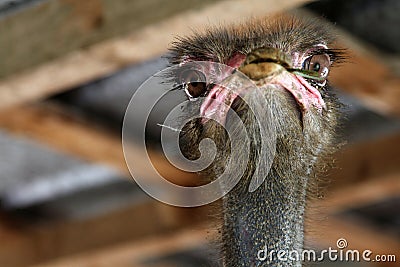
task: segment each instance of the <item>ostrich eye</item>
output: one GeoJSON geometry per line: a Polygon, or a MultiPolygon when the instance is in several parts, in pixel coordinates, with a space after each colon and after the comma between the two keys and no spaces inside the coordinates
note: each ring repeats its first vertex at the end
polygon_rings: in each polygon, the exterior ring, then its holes
{"type": "Polygon", "coordinates": [[[180,76],[180,82],[184,84],[184,88],[187,95],[191,98],[197,98],[204,95],[206,93],[207,89],[206,79],[205,75],[201,72],[196,70],[188,70],[183,72],[180,76]]]}
{"type": "Polygon", "coordinates": [[[317,73],[320,78],[325,78],[328,76],[330,64],[330,59],[328,55],[326,54],[317,54],[306,58],[303,64],[303,70],[311,71],[317,73]]]}

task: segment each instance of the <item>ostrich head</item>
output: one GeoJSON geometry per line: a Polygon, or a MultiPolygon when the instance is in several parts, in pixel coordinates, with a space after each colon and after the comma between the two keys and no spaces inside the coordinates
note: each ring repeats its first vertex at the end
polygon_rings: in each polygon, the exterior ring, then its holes
{"type": "Polygon", "coordinates": [[[300,258],[280,260],[271,252],[280,250],[301,252],[303,244],[303,221],[308,189],[313,182],[318,163],[333,149],[334,131],[337,123],[338,103],[327,83],[327,78],[332,64],[341,59],[341,53],[331,47],[333,39],[319,21],[305,21],[291,17],[278,17],[280,18],[254,20],[237,26],[212,28],[202,33],[194,33],[191,37],[179,38],[172,47],[171,63],[184,65],[194,61],[213,62],[220,63],[230,66],[229,71],[213,70],[189,71],[179,75],[183,88],[191,100],[202,99],[192,104],[197,109],[202,118],[193,120],[186,124],[181,134],[182,150],[187,157],[195,159],[199,156],[198,143],[205,138],[213,139],[218,150],[215,162],[203,172],[212,179],[222,173],[233,148],[223,126],[230,123],[231,111],[235,112],[245,126],[250,140],[250,160],[246,165],[246,169],[240,182],[223,198],[222,254],[224,266],[301,266],[300,258]],[[265,136],[260,123],[273,124],[276,132],[276,152],[271,160],[271,168],[260,181],[262,185],[249,190],[252,175],[255,171],[260,157],[271,157],[270,153],[262,153],[260,143],[265,136]],[[198,77],[206,75],[210,72],[217,73],[217,82],[232,84],[233,90],[198,77]],[[254,86],[250,89],[234,79],[237,73],[246,75],[254,86]],[[248,102],[257,105],[256,114],[249,107],[248,102]],[[267,254],[260,258],[260,251],[267,254]],[[232,108],[228,113],[226,106],[232,108]]]}

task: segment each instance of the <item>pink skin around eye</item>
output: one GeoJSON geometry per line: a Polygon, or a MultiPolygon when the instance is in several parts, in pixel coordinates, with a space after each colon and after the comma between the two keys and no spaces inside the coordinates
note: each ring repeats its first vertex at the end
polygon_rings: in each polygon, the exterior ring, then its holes
{"type": "MultiPolygon", "coordinates": [[[[227,114],[231,105],[240,93],[236,91],[231,90],[221,85],[216,85],[212,88],[203,102],[200,108],[200,115],[203,119],[202,122],[205,123],[209,119],[213,119],[217,121],[222,124],[225,124],[227,114]]],[[[239,68],[246,58],[246,55],[240,53],[236,53],[228,60],[227,65],[232,68],[237,69],[239,68]]],[[[230,67],[227,73],[222,74],[223,79],[227,77],[232,74],[230,67]]],[[[242,92],[245,89],[241,89],[242,92]]]]}
{"type": "MultiPolygon", "coordinates": [[[[320,112],[327,107],[319,91],[308,83],[303,77],[287,72],[283,72],[269,81],[268,84],[276,85],[290,92],[298,103],[303,112],[305,112],[313,106],[320,112]]],[[[210,91],[200,107],[200,114],[203,118],[202,122],[204,123],[209,119],[213,119],[224,125],[225,123],[227,114],[231,105],[238,95],[246,95],[246,91],[252,89],[246,88],[241,88],[238,90],[230,90],[223,86],[219,85],[215,85],[210,91]]],[[[246,57],[244,54],[237,53],[226,63],[231,67],[237,69],[242,64],[246,57]]],[[[294,55],[295,67],[297,67],[298,62],[303,59],[304,55],[294,55]]],[[[224,74],[223,80],[230,75],[228,74],[224,74]]]]}
{"type": "Polygon", "coordinates": [[[246,57],[247,56],[241,53],[236,53],[228,60],[227,65],[231,67],[236,69],[240,67],[243,62],[245,61],[246,57]]]}

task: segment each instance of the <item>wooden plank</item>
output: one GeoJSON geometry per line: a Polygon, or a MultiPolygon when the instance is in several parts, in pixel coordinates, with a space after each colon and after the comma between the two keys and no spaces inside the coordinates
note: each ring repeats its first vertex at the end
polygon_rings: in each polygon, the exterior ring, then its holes
{"type": "MultiPolygon", "coordinates": [[[[114,161],[120,151],[117,154],[115,147],[120,147],[119,138],[109,134],[101,128],[94,128],[83,120],[79,120],[60,111],[57,107],[42,104],[16,108],[0,115],[0,125],[12,132],[35,138],[61,149],[88,159],[109,164],[119,168],[126,168],[120,161],[114,161]],[[110,159],[103,155],[111,155],[110,159]]],[[[2,240],[12,240],[3,243],[4,249],[0,247],[0,251],[5,253],[0,255],[0,262],[10,262],[10,266],[20,266],[17,261],[27,261],[36,262],[53,259],[54,257],[65,256],[87,250],[95,249],[99,244],[106,245],[113,240],[117,243],[126,235],[122,232],[130,226],[122,226],[117,222],[126,221],[135,221],[136,219],[124,217],[123,212],[122,215],[109,215],[114,219],[101,219],[82,225],[73,223],[62,226],[39,228],[32,230],[16,229],[10,232],[9,227],[0,227],[0,232],[6,229],[7,235],[0,235],[2,240]],[[93,243],[82,243],[82,233],[93,239],[93,243]],[[68,245],[53,245],[61,237],[67,239],[68,245]],[[24,259],[17,258],[21,251],[29,251],[24,259]],[[107,229],[100,226],[104,223],[113,230],[109,233],[107,229]],[[52,250],[52,246],[57,247],[56,251],[52,250]]],[[[361,204],[367,197],[360,189],[367,188],[373,188],[381,183],[382,189],[391,190],[396,187],[390,186],[391,182],[382,179],[383,175],[399,174],[399,157],[400,151],[397,147],[400,143],[400,135],[394,135],[378,140],[349,146],[345,151],[340,153],[338,165],[341,169],[333,176],[335,189],[346,187],[351,183],[371,182],[371,184],[359,184],[359,193],[354,186],[345,191],[339,192],[336,202],[331,200],[333,204],[329,211],[334,211],[334,205],[339,205],[341,210],[354,200],[361,204]],[[343,202],[338,201],[342,198],[343,202]]],[[[355,225],[336,222],[332,223],[328,222],[330,232],[321,238],[327,242],[334,242],[339,234],[343,234],[354,244],[368,244],[376,242],[372,247],[382,252],[386,244],[393,244],[395,248],[397,243],[386,236],[376,239],[377,234],[368,229],[354,232],[355,225]],[[359,234],[361,238],[357,239],[359,234]]],[[[311,220],[315,223],[309,228],[327,232],[326,228],[322,229],[323,220],[328,214],[319,213],[311,220]]],[[[174,216],[171,216],[171,212],[163,208],[162,217],[165,224],[174,224],[174,216]]],[[[147,224],[148,220],[160,223],[156,216],[146,219],[150,215],[136,216],[147,224]]],[[[379,188],[375,195],[371,195],[371,199],[378,199],[381,195],[379,188]]],[[[135,226],[139,232],[146,231],[139,224],[135,226]]],[[[150,206],[142,209],[148,212],[155,209],[150,206]]],[[[394,176],[390,179],[395,179],[399,176],[394,176]]],[[[387,195],[388,191],[383,194],[387,195]]],[[[316,231],[312,230],[311,234],[316,231]]]]}
{"type": "MultiPolygon", "coordinates": [[[[210,229],[211,225],[205,224],[194,229],[182,230],[175,233],[154,237],[138,242],[132,242],[122,245],[112,246],[105,249],[101,249],[90,253],[82,253],[61,259],[37,265],[43,267],[60,267],[79,266],[83,267],[96,266],[102,267],[123,266],[128,266],[135,267],[144,266],[143,261],[147,259],[155,258],[164,256],[170,253],[177,253],[191,249],[196,249],[202,246],[206,245],[218,235],[217,231],[203,230],[210,229]]],[[[373,255],[382,254],[388,255],[393,254],[399,257],[398,253],[399,243],[390,238],[380,236],[365,227],[356,226],[342,221],[331,219],[328,223],[324,224],[312,225],[314,230],[307,236],[308,242],[315,243],[316,240],[321,249],[336,248],[336,243],[337,239],[345,237],[349,245],[348,249],[357,249],[361,251],[368,249],[373,251],[373,255]]],[[[378,266],[397,266],[394,264],[386,263],[378,266]]]]}
{"type": "MultiPolygon", "coordinates": [[[[54,267],[69,266],[139,266],[145,259],[161,257],[167,254],[192,249],[206,245],[218,235],[212,221],[202,211],[191,209],[177,209],[153,202],[141,205],[100,217],[81,222],[68,222],[22,227],[13,222],[6,224],[3,217],[0,224],[0,236],[3,241],[0,245],[0,261],[7,266],[26,266],[36,262],[40,266],[54,267]],[[18,256],[24,250],[24,257],[18,256]],[[149,234],[149,238],[141,239],[149,234]],[[171,217],[174,213],[179,215],[171,217]]],[[[329,209],[317,213],[307,220],[307,242],[323,249],[330,246],[335,249],[337,239],[344,238],[348,241],[349,249],[372,250],[376,254],[397,254],[400,247],[399,241],[390,236],[379,233],[358,222],[340,220],[331,214],[329,209]]]]}
{"type": "Polygon", "coordinates": [[[2,266],[22,267],[76,254],[115,245],[173,232],[182,229],[196,228],[199,222],[207,220],[207,209],[192,209],[174,208],[155,201],[148,201],[132,205],[125,209],[114,211],[108,214],[80,221],[64,221],[48,222],[40,224],[33,224],[29,222],[20,222],[6,215],[1,216],[0,227],[0,261],[2,266]]]}
{"type": "Polygon", "coordinates": [[[360,143],[350,144],[345,147],[333,156],[336,160],[333,169],[329,170],[327,178],[331,183],[333,187],[338,188],[374,179],[379,180],[380,178],[392,175],[396,175],[400,173],[400,133],[395,133],[387,136],[383,136],[373,140],[364,141],[360,143]]]}
{"type": "MultiPolygon", "coordinates": [[[[46,104],[26,105],[24,108],[14,108],[0,114],[0,127],[12,133],[29,137],[86,160],[105,164],[114,168],[129,176],[122,151],[121,137],[113,134],[102,127],[94,125],[87,121],[68,114],[58,106],[46,104]]],[[[333,187],[337,188],[360,182],[400,173],[400,134],[393,134],[379,139],[346,146],[334,156],[336,160],[334,168],[328,172],[326,179],[330,181],[333,187]]],[[[198,176],[179,171],[167,162],[163,156],[156,152],[149,151],[153,163],[159,172],[168,180],[175,183],[188,186],[197,184],[198,176]]],[[[138,174],[151,180],[155,177],[149,177],[147,169],[143,168],[138,170],[138,174]]],[[[145,160],[142,155],[137,155],[136,161],[139,167],[145,165],[140,163],[145,160]]],[[[130,148],[135,150],[134,143],[130,148]]]]}
{"type": "MultiPolygon", "coordinates": [[[[36,138],[61,149],[94,161],[103,162],[122,168],[119,162],[113,163],[112,159],[104,158],[104,154],[116,156],[115,147],[120,146],[119,142],[112,139],[119,138],[107,133],[104,129],[90,127],[85,120],[77,120],[54,107],[42,104],[13,109],[0,116],[0,125],[8,130],[36,138]],[[91,144],[87,146],[81,144],[91,144]]],[[[391,181],[384,179],[386,175],[391,179],[398,179],[399,169],[400,149],[396,146],[400,144],[400,137],[398,134],[378,140],[363,143],[350,146],[340,153],[338,165],[339,167],[333,175],[334,182],[333,186],[336,190],[347,187],[352,183],[360,183],[355,187],[351,187],[347,190],[338,193],[336,202],[331,199],[333,208],[327,210],[333,211],[336,204],[341,210],[352,202],[365,203],[369,196],[375,200],[387,195],[398,187],[398,181],[391,186],[391,181]],[[383,192],[378,188],[371,195],[371,190],[380,185],[383,192]],[[368,195],[363,193],[362,188],[367,188],[368,195]],[[343,202],[338,200],[343,198],[343,202]]],[[[72,224],[66,228],[50,227],[49,233],[42,228],[34,231],[17,229],[10,232],[6,226],[7,236],[0,234],[1,240],[18,240],[4,243],[5,249],[0,247],[0,252],[4,251],[4,254],[0,254],[0,263],[3,258],[12,263],[7,266],[17,266],[9,257],[18,255],[23,251],[28,251],[26,258],[16,260],[25,260],[35,262],[73,254],[82,250],[93,249],[98,245],[86,244],[86,246],[74,245],[81,242],[82,233],[92,233],[86,228],[97,229],[97,223],[93,222],[85,228],[72,224]],[[50,250],[46,252],[61,236],[69,240],[67,248],[56,246],[61,252],[50,250]]],[[[367,228],[364,230],[348,222],[328,222],[328,227],[322,228],[323,220],[328,214],[320,213],[311,220],[315,222],[310,228],[312,233],[319,229],[327,234],[320,237],[316,234],[315,238],[320,238],[328,242],[334,242],[340,234],[345,236],[351,243],[361,247],[361,245],[371,244],[376,251],[389,252],[387,244],[391,244],[397,249],[397,242],[385,236],[378,238],[378,234],[367,228]]],[[[111,220],[109,226],[117,232],[110,233],[109,239],[114,235],[121,237],[125,235],[119,232],[127,228],[116,229],[111,227],[119,228],[118,221],[130,220],[122,216],[111,220]]],[[[96,234],[100,237],[90,237],[105,245],[110,241],[99,232],[109,231],[102,227],[96,234]]],[[[172,216],[162,216],[170,220],[174,221],[172,216]]],[[[171,214],[166,209],[163,214],[171,214]]],[[[0,227],[0,231],[4,231],[4,226],[0,227]]],[[[153,216],[151,220],[159,221],[153,216]]],[[[102,225],[102,220],[99,220],[98,224],[102,225]]],[[[153,208],[147,207],[146,212],[153,208]]],[[[139,232],[142,226],[137,226],[139,232]]]]}
{"type": "MultiPolygon", "coordinates": [[[[175,36],[191,33],[192,29],[202,29],[207,25],[222,22],[229,24],[237,22],[251,16],[261,16],[266,14],[279,12],[310,1],[308,0],[284,0],[277,2],[273,0],[251,0],[245,1],[235,0],[233,1],[221,1],[202,9],[191,10],[145,27],[130,27],[135,29],[124,37],[107,40],[83,49],[77,50],[31,69],[10,75],[0,81],[0,109],[38,99],[44,98],[114,72],[128,65],[152,58],[166,53],[167,48],[175,36]]],[[[75,0],[60,0],[58,1],[48,1],[54,6],[49,6],[45,11],[49,8],[60,9],[60,19],[53,23],[40,21],[31,24],[39,23],[43,28],[46,22],[53,27],[52,32],[57,32],[59,27],[67,27],[70,23],[72,14],[78,13],[77,17],[83,20],[82,25],[89,25],[77,30],[84,39],[91,27],[96,27],[98,18],[87,18],[81,15],[92,10],[91,5],[99,6],[102,18],[109,8],[113,9],[112,0],[105,1],[108,5],[103,7],[99,2],[92,0],[79,12],[81,1],[75,0]],[[62,8],[61,3],[71,8],[62,8]]],[[[119,4],[114,7],[120,9],[115,13],[122,12],[126,18],[130,16],[133,24],[136,18],[135,13],[129,14],[129,10],[134,8],[136,2],[141,3],[146,8],[137,10],[141,17],[148,14],[145,2],[153,3],[162,0],[140,1],[118,0],[119,4]],[[125,11],[123,3],[128,3],[125,11]]],[[[6,65],[10,66],[10,61],[24,61],[41,52],[32,53],[45,44],[55,51],[61,42],[58,37],[53,40],[47,40],[43,45],[40,40],[38,36],[33,48],[29,49],[29,52],[21,52],[18,60],[6,60],[6,65]]],[[[2,45],[4,54],[3,59],[16,53],[10,53],[17,42],[13,41],[6,45],[2,45]]],[[[17,27],[16,32],[22,31],[22,35],[25,39],[27,34],[17,22],[13,22],[9,27],[17,27]]],[[[71,32],[64,41],[74,42],[74,28],[66,30],[71,32]]],[[[125,27],[121,21],[114,21],[115,25],[108,31],[113,32],[117,26],[125,27]]],[[[174,0],[181,5],[186,5],[193,2],[174,0]]],[[[28,42],[24,39],[24,42],[18,42],[18,46],[28,42]]],[[[151,13],[163,8],[153,8],[151,13]]],[[[33,35],[41,30],[31,30],[33,35]]],[[[32,20],[29,15],[27,20],[30,24],[32,20]]],[[[66,50],[72,50],[77,47],[72,46],[66,50]]],[[[79,23],[79,19],[75,19],[74,23],[79,23]]],[[[121,33],[118,29],[116,33],[121,33]]]]}
{"type": "MultiPolygon", "coordinates": [[[[398,262],[399,257],[400,241],[397,237],[386,232],[382,229],[378,229],[365,221],[349,217],[339,217],[339,214],[348,210],[378,203],[392,197],[400,197],[400,173],[385,177],[379,175],[379,179],[358,181],[351,185],[341,186],[333,184],[333,188],[325,199],[320,199],[314,200],[309,204],[308,211],[308,217],[306,221],[306,243],[313,247],[317,246],[323,249],[330,247],[337,250],[336,241],[341,238],[345,238],[348,244],[347,249],[360,251],[369,250],[373,252],[372,256],[379,255],[395,255],[398,262]]],[[[379,266],[397,266],[395,262],[380,263],[379,266]]]]}
{"type": "MultiPolygon", "coordinates": [[[[284,10],[308,1],[281,1],[279,5],[255,0],[246,3],[241,1],[229,2],[229,6],[224,2],[218,3],[201,10],[189,11],[139,30],[139,26],[146,25],[152,21],[134,26],[128,24],[120,23],[117,16],[130,17],[122,13],[135,8],[129,4],[124,12],[122,7],[127,0],[117,0],[121,2],[116,5],[105,4],[108,8],[99,8],[104,12],[116,13],[116,19],[111,14],[108,19],[111,26],[102,26],[106,38],[112,33],[122,34],[133,29],[137,29],[125,37],[103,42],[71,53],[63,57],[30,70],[10,76],[0,82],[0,109],[19,103],[46,97],[53,94],[106,75],[118,70],[129,64],[142,61],[165,53],[167,47],[175,35],[184,35],[190,32],[192,28],[201,28],[210,23],[221,21],[228,23],[235,22],[237,17],[243,18],[250,15],[263,15],[269,12],[276,12],[284,10]],[[116,30],[117,25],[129,25],[127,29],[120,27],[116,30]]],[[[398,101],[400,92],[400,79],[366,48],[353,38],[341,31],[339,35],[343,46],[350,48],[349,54],[351,62],[343,65],[332,72],[331,79],[333,84],[357,96],[370,107],[384,114],[400,115],[400,105],[398,101]]],[[[103,5],[93,0],[82,6],[78,0],[61,0],[45,2],[56,6],[44,8],[45,12],[54,12],[66,9],[75,10],[72,14],[78,17],[96,10],[93,6],[103,5]]],[[[8,52],[19,47],[14,44],[24,45],[30,42],[16,42],[11,38],[1,38],[9,43],[1,47],[10,47],[10,49],[2,49],[3,53],[8,53],[1,58],[8,59],[10,55],[19,54],[8,52]]],[[[33,53],[31,48],[21,56],[22,62],[40,56],[40,51],[33,53]]],[[[18,30],[21,24],[11,21],[4,29],[16,27],[15,31],[25,38],[26,34],[22,29],[18,30]]],[[[90,27],[85,25],[93,23],[93,17],[89,16],[84,17],[78,25],[70,27],[90,27]]],[[[78,35],[85,39],[91,36],[87,31],[80,29],[78,35]]],[[[63,49],[50,44],[51,49],[61,53],[63,49]]],[[[42,38],[47,45],[55,42],[42,38]]],[[[96,37],[85,45],[100,40],[96,37]]],[[[11,62],[5,61],[6,66],[12,66],[11,62]]],[[[53,29],[52,34],[61,32],[53,29]]],[[[148,9],[147,4],[140,8],[148,9]]],[[[42,32],[32,29],[28,30],[34,32],[42,32]]],[[[47,55],[46,60],[54,57],[47,55]]],[[[78,47],[66,49],[72,51],[78,47]]],[[[47,24],[41,22],[40,27],[47,24]]],[[[36,42],[41,42],[38,36],[36,42]]],[[[32,27],[39,27],[31,23],[32,27]]],[[[132,3],[137,1],[127,1],[132,3]]]]}
{"type": "Polygon", "coordinates": [[[123,0],[88,0],[84,1],[74,0],[54,0],[50,1],[44,1],[21,11],[7,16],[0,21],[0,30],[2,34],[0,45],[3,49],[0,52],[0,58],[4,59],[0,62],[0,78],[56,58],[74,50],[87,47],[95,43],[133,31],[152,23],[156,23],[171,16],[190,9],[199,9],[211,3],[217,2],[217,0],[196,0],[188,1],[170,0],[167,5],[164,0],[141,0],[137,1],[123,0]]]}
{"type": "MultiPolygon", "coordinates": [[[[144,240],[131,242],[121,245],[112,246],[90,252],[85,252],[63,258],[38,265],[36,266],[49,267],[80,266],[82,267],[97,266],[105,267],[118,266],[130,266],[134,267],[145,266],[144,261],[192,249],[193,250],[208,244],[219,235],[212,224],[205,223],[191,229],[180,230],[172,234],[162,235],[144,240]]],[[[373,252],[372,256],[379,255],[396,255],[397,260],[399,256],[400,242],[392,237],[380,234],[365,226],[342,220],[330,216],[328,220],[323,220],[316,218],[306,225],[310,230],[307,235],[307,243],[311,244],[313,248],[320,249],[327,249],[330,247],[337,250],[336,241],[340,238],[345,238],[348,243],[347,249],[363,251],[367,249],[373,252]],[[318,247],[314,246],[318,243],[318,247]]],[[[397,266],[393,263],[386,263],[379,266],[397,266]]]]}
{"type": "Polygon", "coordinates": [[[47,267],[93,266],[104,267],[123,266],[140,267],[147,266],[142,262],[152,259],[185,250],[194,250],[208,243],[212,237],[216,235],[216,231],[210,231],[211,225],[204,224],[195,229],[185,229],[172,234],[162,235],[157,237],[153,237],[140,242],[131,242],[127,244],[112,247],[96,251],[92,253],[84,253],[64,259],[62,259],[47,263],[43,263],[36,266],[47,267]]]}
{"type": "MultiPolygon", "coordinates": [[[[94,125],[84,119],[80,119],[75,116],[71,116],[57,106],[53,105],[37,104],[14,109],[0,113],[0,127],[14,134],[34,139],[51,146],[61,151],[91,162],[101,163],[114,168],[129,177],[131,177],[128,170],[123,154],[121,138],[119,134],[112,133],[98,125],[94,125]]],[[[155,151],[148,150],[149,155],[152,163],[163,177],[174,183],[192,185],[198,183],[198,176],[180,171],[173,166],[161,155],[155,151]]],[[[132,152],[132,159],[136,166],[147,166],[143,163],[147,160],[143,155],[132,152]]],[[[143,167],[135,169],[136,174],[151,180],[156,178],[149,175],[150,171],[143,167]]],[[[133,151],[138,150],[134,143],[126,147],[133,151]]]]}
{"type": "Polygon", "coordinates": [[[348,58],[348,62],[334,69],[330,75],[330,80],[334,86],[357,97],[368,107],[384,115],[389,115],[400,116],[400,103],[396,100],[400,99],[400,77],[396,75],[394,70],[390,69],[378,55],[373,53],[359,42],[355,40],[342,31],[337,34],[339,34],[341,42],[348,50],[347,54],[348,58]]]}
{"type": "Polygon", "coordinates": [[[335,241],[340,238],[345,238],[350,245],[349,249],[357,249],[361,250],[370,249],[376,254],[397,254],[400,250],[400,241],[396,237],[372,227],[372,226],[364,221],[348,218],[339,217],[338,214],[349,210],[374,204],[393,197],[400,197],[400,173],[387,176],[381,176],[377,179],[371,180],[358,181],[351,185],[341,186],[333,184],[332,187],[326,198],[314,200],[309,204],[309,212],[307,223],[308,243],[317,243],[335,248],[335,241]]]}
{"type": "MultiPolygon", "coordinates": [[[[95,246],[89,248],[81,245],[83,232],[86,240],[93,240],[108,239],[111,231],[102,232],[107,229],[98,226],[104,224],[102,219],[97,218],[86,224],[84,228],[78,223],[71,223],[69,231],[65,223],[61,228],[51,227],[41,231],[41,235],[33,235],[31,231],[22,231],[7,239],[3,236],[2,240],[9,241],[0,245],[7,246],[6,252],[0,259],[13,252],[13,256],[19,255],[21,247],[12,246],[22,235],[30,237],[21,242],[27,250],[36,255],[40,250],[45,250],[47,254],[56,253],[58,258],[52,261],[52,257],[43,258],[46,262],[34,260],[40,263],[36,266],[54,267],[71,266],[105,266],[142,266],[143,261],[152,258],[162,257],[171,253],[176,253],[204,246],[211,242],[218,234],[211,222],[196,224],[189,228],[176,228],[173,234],[160,234],[159,229],[148,238],[135,241],[136,236],[127,242],[111,244],[99,247],[95,246]],[[65,242],[69,243],[75,253],[63,255],[60,250],[65,252],[65,242]],[[60,240],[55,249],[54,242],[49,236],[60,240]],[[33,244],[39,245],[40,249],[32,249],[33,244]],[[43,245],[46,241],[50,244],[43,245]],[[67,241],[63,238],[68,236],[67,241]]],[[[356,249],[361,250],[368,249],[377,254],[395,254],[399,252],[400,244],[394,238],[377,233],[365,226],[346,221],[340,220],[332,216],[325,220],[326,213],[319,217],[308,220],[307,229],[307,242],[314,247],[317,243],[319,248],[324,249],[329,247],[336,248],[336,241],[340,238],[346,238],[350,249],[356,249]]],[[[139,232],[141,228],[136,224],[121,228],[121,220],[127,218],[116,216],[120,220],[111,221],[106,224],[113,229],[112,234],[121,238],[121,234],[129,235],[130,231],[139,232]]],[[[146,214],[136,211],[135,217],[145,215],[144,219],[154,215],[154,208],[146,209],[146,214]]],[[[15,264],[15,261],[8,261],[11,265],[6,266],[24,266],[24,264],[15,264]]],[[[157,223],[163,224],[157,219],[157,223]]],[[[152,220],[145,223],[155,222],[152,220]]]]}
{"type": "Polygon", "coordinates": [[[329,210],[329,213],[335,213],[342,212],[349,209],[366,206],[375,203],[394,197],[400,197],[400,172],[386,177],[381,175],[378,179],[363,181],[358,181],[351,185],[345,187],[337,186],[329,192],[326,198],[318,204],[315,204],[324,208],[324,210],[329,210]]]}

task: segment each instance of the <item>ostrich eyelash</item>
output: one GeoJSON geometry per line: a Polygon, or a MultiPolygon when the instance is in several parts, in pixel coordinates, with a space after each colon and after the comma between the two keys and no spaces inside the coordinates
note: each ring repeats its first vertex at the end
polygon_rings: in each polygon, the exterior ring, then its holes
{"type": "Polygon", "coordinates": [[[346,55],[346,49],[336,49],[322,48],[318,48],[320,49],[313,50],[310,54],[310,56],[325,54],[326,54],[330,57],[330,61],[333,63],[341,63],[345,61],[348,57],[346,55]]]}
{"type": "MultiPolygon", "coordinates": [[[[331,64],[344,62],[347,58],[345,49],[337,49],[321,48],[312,51],[309,56],[319,55],[326,54],[330,57],[331,64]]],[[[319,81],[323,81],[327,79],[324,77],[320,77],[318,73],[313,71],[306,70],[300,69],[287,69],[288,71],[300,76],[311,79],[319,81]]]]}

